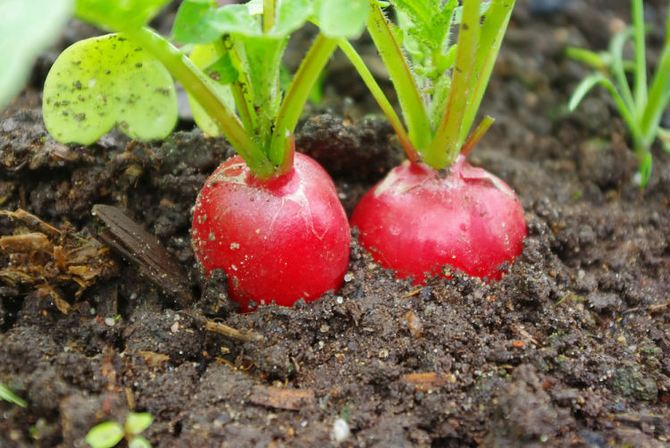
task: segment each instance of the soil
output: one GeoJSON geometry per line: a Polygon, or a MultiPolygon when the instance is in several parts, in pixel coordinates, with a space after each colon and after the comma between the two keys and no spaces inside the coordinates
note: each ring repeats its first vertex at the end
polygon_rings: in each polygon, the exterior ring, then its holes
{"type": "MultiPolygon", "coordinates": [[[[195,265],[189,239],[190,209],[205,178],[231,151],[222,140],[204,138],[196,131],[180,131],[163,143],[139,144],[113,133],[91,148],[66,147],[51,140],[44,131],[39,110],[39,78],[3,116],[0,127],[0,209],[22,208],[59,229],[49,247],[87,247],[89,273],[53,271],[62,261],[0,254],[0,347],[0,380],[29,402],[25,409],[0,401],[0,446],[84,446],[83,437],[95,423],[110,419],[122,422],[129,410],[151,412],[156,419],[146,434],[154,446],[167,447],[466,446],[669,446],[670,419],[670,157],[657,147],[651,185],[643,191],[634,183],[636,163],[626,141],[624,128],[605,93],[595,91],[575,114],[566,113],[566,99],[587,70],[563,56],[567,44],[602,48],[627,14],[628,1],[519,1],[483,110],[499,120],[470,159],[506,180],[521,195],[529,230],[523,253],[500,283],[487,283],[457,274],[450,280],[433,279],[421,288],[393,278],[354,243],[343,289],[316,302],[289,309],[270,306],[250,314],[235,314],[220,280],[204,282],[195,265]],[[98,202],[118,206],[163,243],[172,257],[186,272],[184,279],[196,299],[188,306],[162,291],[128,259],[95,244],[105,226],[90,211],[98,202]],[[201,316],[262,335],[262,341],[243,342],[204,330],[201,316]],[[20,263],[38,266],[40,274],[11,284],[5,272],[20,263]]],[[[368,102],[354,95],[354,100],[334,100],[314,109],[301,127],[298,147],[319,159],[334,176],[346,210],[402,156],[384,120],[366,117],[368,102]]],[[[653,60],[661,43],[664,1],[648,1],[646,13],[655,26],[651,36],[653,60]]],[[[351,73],[349,82],[328,82],[330,99],[362,91],[351,73]]],[[[2,215],[0,233],[6,236],[38,225],[2,215]]]]}

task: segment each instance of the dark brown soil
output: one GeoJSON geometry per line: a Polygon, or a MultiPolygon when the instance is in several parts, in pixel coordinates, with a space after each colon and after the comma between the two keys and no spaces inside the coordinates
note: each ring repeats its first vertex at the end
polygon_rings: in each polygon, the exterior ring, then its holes
{"type": "MultiPolygon", "coordinates": [[[[79,299],[71,279],[54,278],[51,286],[72,306],[67,316],[58,311],[52,296],[33,285],[12,286],[0,279],[0,379],[28,401],[26,410],[0,401],[0,446],[84,446],[83,437],[95,423],[107,419],[122,421],[129,409],[151,412],[156,418],[147,435],[155,447],[335,446],[332,431],[337,418],[344,420],[352,433],[340,446],[390,447],[411,446],[669,446],[670,422],[670,158],[656,147],[655,170],[649,187],[643,191],[634,185],[635,161],[625,139],[624,129],[604,93],[592,94],[577,114],[567,115],[565,102],[585,70],[562,55],[568,43],[603,48],[616,21],[624,19],[628,1],[527,1],[519,4],[483,110],[499,118],[494,129],[470,159],[504,178],[520,194],[530,230],[523,253],[504,280],[492,285],[457,275],[451,281],[435,280],[422,289],[394,279],[354,244],[344,289],[318,302],[289,309],[268,307],[244,316],[232,312],[220,283],[204,283],[197,272],[189,240],[190,208],[207,175],[231,152],[221,140],[205,140],[196,132],[181,132],[162,144],[138,144],[113,135],[91,148],[69,148],[51,141],[41,125],[38,95],[29,89],[0,121],[0,210],[26,209],[46,222],[87,239],[103,227],[90,213],[94,203],[116,204],[161,240],[186,271],[196,299],[191,309],[180,309],[131,265],[118,256],[112,274],[98,276],[79,299]],[[264,336],[263,342],[241,343],[205,331],[195,312],[240,329],[252,329],[264,336]]],[[[401,157],[382,120],[352,118],[340,101],[331,111],[308,118],[299,137],[300,147],[318,158],[336,178],[342,200],[349,211],[361,194],[401,157]]],[[[664,17],[658,2],[647,2],[649,19],[660,27],[664,17]]],[[[10,234],[19,224],[0,216],[0,235],[10,234]]],[[[10,265],[8,253],[0,253],[0,270],[10,265]]],[[[660,35],[656,30],[651,37],[657,51],[660,35]]]]}

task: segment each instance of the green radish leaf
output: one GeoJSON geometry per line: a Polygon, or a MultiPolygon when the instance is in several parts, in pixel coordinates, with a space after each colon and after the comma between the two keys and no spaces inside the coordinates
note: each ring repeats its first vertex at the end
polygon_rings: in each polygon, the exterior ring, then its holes
{"type": "Polygon", "coordinates": [[[147,439],[143,437],[135,437],[128,443],[128,448],[151,448],[151,445],[147,439]]]}
{"type": "Polygon", "coordinates": [[[263,7],[264,9],[263,0],[252,0],[248,2],[247,1],[246,5],[251,15],[259,15],[263,13],[263,7]]]}
{"type": "Polygon", "coordinates": [[[169,73],[158,61],[121,35],[112,34],[80,41],[65,50],[55,62],[47,77],[44,88],[43,103],[44,120],[49,133],[58,141],[69,143],[91,144],[117,125],[128,136],[136,139],[147,140],[164,138],[172,131],[177,119],[177,104],[174,84],[169,73]]]}
{"type": "Polygon", "coordinates": [[[0,66],[0,111],[4,108],[23,86],[29,75],[33,63],[37,56],[52,43],[66,22],[72,11],[73,4],[72,0],[1,0],[0,5],[0,47],[2,51],[3,62],[0,66]]]}
{"type": "Polygon", "coordinates": [[[111,31],[118,31],[136,29],[143,26],[149,22],[171,0],[76,0],[75,7],[75,12],[78,18],[111,31]]]}
{"type": "Polygon", "coordinates": [[[11,403],[23,408],[25,408],[27,405],[26,401],[21,398],[17,395],[8,387],[4,384],[0,382],[0,399],[11,403]]]}
{"type": "Polygon", "coordinates": [[[220,37],[221,35],[220,31],[211,24],[212,20],[212,15],[217,6],[215,0],[185,0],[180,6],[176,15],[172,32],[175,40],[182,43],[195,43],[202,44],[211,42],[220,37]]]}
{"type": "Polygon", "coordinates": [[[132,412],[127,415],[125,426],[125,432],[130,434],[135,435],[139,434],[147,429],[153,422],[153,417],[151,413],[144,412],[142,413],[136,413],[132,412]]]}
{"type": "Polygon", "coordinates": [[[341,0],[315,0],[315,12],[316,20],[322,33],[328,37],[335,38],[356,38],[362,33],[365,27],[370,9],[370,3],[366,0],[350,0],[344,6],[341,0]]]}
{"type": "Polygon", "coordinates": [[[119,423],[112,421],[107,421],[94,426],[87,434],[84,441],[89,444],[93,448],[113,448],[124,438],[124,431],[122,427],[119,423]]]}
{"type": "Polygon", "coordinates": [[[176,40],[182,43],[191,43],[202,44],[212,42],[224,34],[233,34],[248,37],[270,37],[278,39],[284,38],[303,25],[312,13],[312,0],[282,0],[278,2],[275,22],[273,27],[267,34],[263,33],[258,16],[263,12],[262,2],[250,2],[244,5],[226,5],[219,8],[214,0],[185,0],[180,7],[174,24],[173,33],[176,40]]]}
{"type": "Polygon", "coordinates": [[[227,52],[215,62],[209,66],[205,70],[209,77],[221,84],[229,84],[239,79],[239,72],[236,68],[230,56],[230,53],[227,52]]]}
{"type": "Polygon", "coordinates": [[[246,5],[235,4],[218,7],[216,2],[207,0],[185,0],[180,6],[173,29],[173,33],[177,41],[184,43],[206,44],[212,42],[225,34],[239,34],[249,36],[260,36],[262,32],[258,18],[254,16],[246,5]]]}
{"type": "Polygon", "coordinates": [[[231,5],[226,5],[217,9],[212,10],[206,17],[206,21],[207,25],[218,31],[219,35],[228,34],[237,34],[245,36],[257,36],[262,35],[261,25],[257,17],[251,14],[246,5],[233,4],[231,5]]]}
{"type": "MultiPolygon", "coordinates": [[[[207,44],[205,45],[195,45],[193,50],[189,57],[196,66],[203,69],[217,63],[222,57],[222,46],[218,46],[214,44],[207,44]]],[[[192,96],[188,95],[189,106],[190,105],[194,120],[199,128],[208,136],[217,136],[221,135],[219,127],[215,122],[192,96]]],[[[212,89],[232,111],[235,107],[235,103],[229,86],[218,83],[210,77],[205,79],[212,89]]]]}
{"type": "Polygon", "coordinates": [[[277,12],[274,25],[268,34],[280,37],[284,37],[303,26],[312,13],[313,0],[280,0],[277,8],[277,12]]]}

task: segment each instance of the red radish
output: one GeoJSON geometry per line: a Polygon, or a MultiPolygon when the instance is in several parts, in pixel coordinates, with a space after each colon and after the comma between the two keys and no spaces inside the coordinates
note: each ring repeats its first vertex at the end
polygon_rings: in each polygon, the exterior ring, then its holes
{"type": "Polygon", "coordinates": [[[296,152],[293,168],[286,175],[267,181],[257,180],[239,155],[228,159],[212,174],[201,191],[196,202],[193,220],[192,237],[196,255],[207,275],[218,268],[227,274],[230,297],[240,304],[243,311],[248,311],[260,304],[274,302],[279,305],[291,306],[298,300],[313,301],[329,290],[335,290],[340,286],[348,265],[350,233],[346,215],[338,199],[335,187],[329,176],[317,162],[305,155],[296,152]]]}
{"type": "Polygon", "coordinates": [[[523,209],[513,190],[500,179],[481,168],[474,168],[460,155],[445,176],[424,164],[405,162],[391,171],[387,176],[364,196],[353,213],[351,224],[360,230],[360,242],[382,266],[396,271],[400,278],[412,277],[416,283],[421,283],[429,276],[437,275],[448,276],[443,269],[447,265],[474,276],[498,279],[503,275],[502,266],[521,254],[523,241],[527,233],[523,209]]]}
{"type": "Polygon", "coordinates": [[[386,178],[365,195],[353,213],[351,223],[360,231],[360,242],[383,266],[393,269],[400,278],[411,277],[419,284],[429,276],[440,275],[448,278],[447,266],[474,276],[495,279],[502,278],[504,266],[520,254],[527,231],[522,208],[516,195],[504,182],[484,170],[470,166],[465,158],[481,140],[495,120],[487,115],[473,128],[515,1],[511,0],[487,2],[486,9],[482,0],[461,1],[460,14],[456,10],[460,2],[427,2],[435,4],[417,7],[418,2],[390,2],[398,14],[409,18],[392,24],[379,2],[372,2],[368,30],[392,82],[404,120],[398,115],[362,58],[350,44],[341,46],[390,122],[409,161],[391,171],[386,178]],[[457,42],[450,42],[449,32],[458,23],[457,42]],[[449,23],[436,32],[435,16],[449,23]]]}

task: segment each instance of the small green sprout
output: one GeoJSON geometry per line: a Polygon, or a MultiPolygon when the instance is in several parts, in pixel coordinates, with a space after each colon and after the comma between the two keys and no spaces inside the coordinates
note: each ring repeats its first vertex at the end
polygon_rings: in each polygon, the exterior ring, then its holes
{"type": "Polygon", "coordinates": [[[0,383],[0,399],[16,405],[23,408],[27,407],[27,402],[14,393],[10,388],[3,383],[0,383]]]}
{"type": "Polygon", "coordinates": [[[397,114],[361,57],[348,41],[341,39],[338,45],[352,63],[391,124],[410,161],[420,160],[436,169],[444,169],[450,166],[460,154],[465,154],[477,144],[494,121],[488,115],[472,130],[480,104],[489,81],[514,4],[514,0],[468,1],[459,6],[459,0],[392,0],[388,2],[369,0],[371,11],[367,28],[388,71],[396,92],[404,122],[397,114]],[[382,9],[390,4],[394,7],[398,20],[395,24],[387,18],[382,9]],[[451,31],[457,24],[461,24],[457,42],[451,42],[451,31]]]}
{"type": "Polygon", "coordinates": [[[643,0],[631,0],[632,25],[614,35],[610,43],[608,51],[601,53],[579,48],[569,48],[567,55],[592,67],[597,71],[585,78],[576,88],[569,102],[569,110],[574,111],[588,92],[596,86],[604,87],[610,94],[619,113],[627,126],[635,153],[639,161],[639,183],[643,187],[648,184],[652,171],[652,161],[651,146],[657,138],[667,144],[670,132],[660,126],[662,117],[670,102],[670,9],[666,20],[665,43],[656,70],[651,79],[651,85],[647,83],[647,73],[644,12],[643,0]],[[624,51],[626,44],[631,38],[633,45],[633,60],[624,59],[624,51]],[[628,78],[632,78],[632,87],[628,78]]]}
{"type": "Polygon", "coordinates": [[[0,5],[0,47],[2,51],[3,62],[0,66],[0,111],[4,108],[23,86],[29,75],[33,63],[37,56],[52,43],[54,38],[65,24],[72,10],[74,0],[1,0],[0,5]]]}
{"type": "Polygon", "coordinates": [[[85,441],[93,448],[111,448],[117,446],[124,438],[127,440],[129,448],[152,448],[148,440],[139,434],[144,431],[153,423],[153,416],[149,413],[129,413],[123,426],[119,423],[114,421],[106,421],[98,424],[92,428],[85,437],[85,441]]]}

